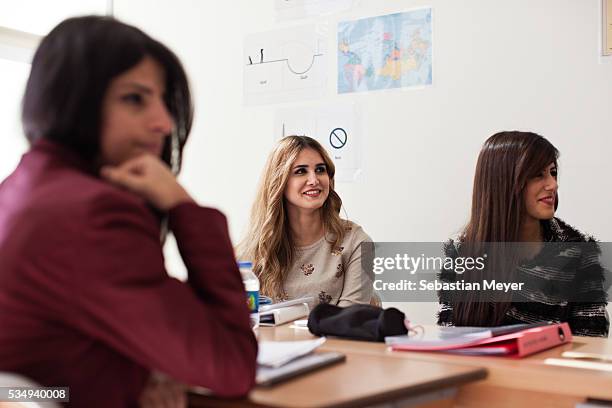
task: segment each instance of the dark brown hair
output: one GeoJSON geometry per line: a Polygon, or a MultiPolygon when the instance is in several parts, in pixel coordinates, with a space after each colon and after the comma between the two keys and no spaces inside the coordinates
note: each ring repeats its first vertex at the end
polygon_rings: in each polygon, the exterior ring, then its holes
{"type": "MultiPolygon", "coordinates": [[[[474,178],[471,213],[470,219],[461,237],[461,256],[480,256],[484,250],[483,243],[515,243],[520,241],[521,222],[526,214],[523,196],[527,181],[542,172],[545,167],[552,163],[556,165],[560,153],[550,142],[540,135],[531,132],[505,131],[493,135],[486,140],[479,154],[474,178]]],[[[456,325],[467,325],[490,326],[500,324],[509,305],[507,302],[487,302],[479,292],[467,291],[463,301],[453,305],[453,320],[456,325]]],[[[512,253],[506,252],[504,245],[496,246],[495,257],[488,259],[486,270],[481,273],[469,273],[462,277],[469,281],[481,280],[486,273],[494,274],[497,279],[512,280],[518,260],[512,253]]],[[[558,197],[555,197],[555,210],[558,204],[558,197]]]]}
{"type": "MultiPolygon", "coordinates": [[[[166,89],[165,103],[175,122],[175,145],[178,149],[178,163],[179,167],[183,148],[191,128],[193,111],[188,82],[184,69],[175,54],[162,44],[135,27],[125,24],[111,17],[97,16],[85,16],[65,20],[53,29],[41,42],[34,56],[22,106],[22,119],[25,135],[31,144],[40,138],[47,138],[68,148],[92,163],[99,154],[102,101],[112,79],[136,65],[148,55],[163,67],[165,73],[166,89]]],[[[167,137],[161,158],[171,165],[172,139],[167,137]]]]}

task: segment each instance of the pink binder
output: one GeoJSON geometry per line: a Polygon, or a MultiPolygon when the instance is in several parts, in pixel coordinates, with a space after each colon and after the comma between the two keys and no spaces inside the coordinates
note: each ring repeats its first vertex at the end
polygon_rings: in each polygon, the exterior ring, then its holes
{"type": "Polygon", "coordinates": [[[484,334],[480,336],[460,336],[437,343],[429,341],[419,343],[418,339],[404,342],[398,341],[387,341],[393,350],[404,351],[438,351],[469,355],[502,355],[518,357],[522,357],[572,341],[572,335],[568,323],[560,323],[530,328],[498,336],[488,336],[484,334]]]}

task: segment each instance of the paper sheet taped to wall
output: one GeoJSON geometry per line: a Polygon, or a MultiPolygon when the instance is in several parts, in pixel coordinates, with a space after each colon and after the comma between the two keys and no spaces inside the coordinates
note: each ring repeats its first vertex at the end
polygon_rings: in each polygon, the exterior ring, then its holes
{"type": "Polygon", "coordinates": [[[289,102],[317,98],[324,94],[327,81],[327,52],[326,47],[327,25],[308,25],[289,29],[277,30],[250,35],[245,38],[243,59],[244,95],[245,104],[251,105],[289,102]]]}
{"type": "Polygon", "coordinates": [[[432,62],[432,8],[424,8],[401,13],[372,17],[351,21],[346,21],[338,23],[337,44],[338,63],[337,61],[338,94],[410,87],[420,87],[432,84],[433,71],[432,62]]]}
{"type": "Polygon", "coordinates": [[[326,148],[336,167],[336,180],[342,182],[350,182],[358,180],[363,171],[362,156],[362,140],[359,107],[356,103],[342,103],[340,104],[329,104],[307,108],[293,108],[279,109],[276,114],[276,132],[277,138],[292,135],[304,135],[309,136],[317,140],[326,148]]]}
{"type": "Polygon", "coordinates": [[[316,17],[348,10],[354,6],[355,0],[276,0],[275,2],[276,16],[278,21],[288,20],[312,17],[316,17]]]}

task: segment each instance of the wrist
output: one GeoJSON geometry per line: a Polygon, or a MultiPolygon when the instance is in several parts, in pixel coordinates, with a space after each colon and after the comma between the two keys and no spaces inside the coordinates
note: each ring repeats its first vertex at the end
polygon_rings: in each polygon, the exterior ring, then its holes
{"type": "Polygon", "coordinates": [[[162,205],[160,206],[163,211],[168,211],[173,208],[181,204],[186,203],[195,203],[192,197],[180,186],[167,200],[163,200],[166,202],[161,203],[162,205]]]}

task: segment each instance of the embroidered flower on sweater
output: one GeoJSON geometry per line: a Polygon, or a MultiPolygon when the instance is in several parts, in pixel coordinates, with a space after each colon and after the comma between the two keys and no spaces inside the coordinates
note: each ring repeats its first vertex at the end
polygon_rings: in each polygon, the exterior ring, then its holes
{"type": "Polygon", "coordinates": [[[306,276],[307,276],[311,275],[314,271],[315,269],[313,264],[303,264],[300,268],[304,274],[306,276]]]}
{"type": "Polygon", "coordinates": [[[321,303],[330,303],[332,299],[332,296],[327,294],[325,291],[321,291],[318,296],[320,304],[321,303]]]}
{"type": "Polygon", "coordinates": [[[330,253],[334,256],[338,256],[341,255],[344,248],[345,247],[339,247],[335,249],[330,253]]]}
{"type": "Polygon", "coordinates": [[[344,271],[344,265],[342,264],[338,264],[337,267],[335,276],[336,278],[340,278],[343,275],[344,271]]]}

